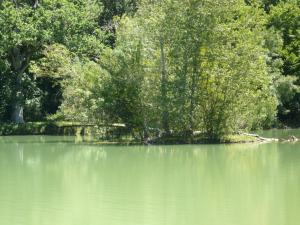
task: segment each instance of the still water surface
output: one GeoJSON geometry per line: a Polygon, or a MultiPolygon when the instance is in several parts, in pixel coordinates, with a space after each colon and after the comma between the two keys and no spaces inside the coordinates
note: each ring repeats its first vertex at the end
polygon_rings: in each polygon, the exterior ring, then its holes
{"type": "Polygon", "coordinates": [[[52,137],[0,137],[0,225],[7,225],[300,225],[300,143],[285,143],[226,145],[148,146],[96,146],[85,144],[76,144],[74,138],[52,137]]]}

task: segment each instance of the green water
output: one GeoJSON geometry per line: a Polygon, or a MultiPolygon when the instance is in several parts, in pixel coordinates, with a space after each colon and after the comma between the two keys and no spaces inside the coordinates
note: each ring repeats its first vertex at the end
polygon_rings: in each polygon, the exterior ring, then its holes
{"type": "Polygon", "coordinates": [[[300,221],[300,143],[245,144],[241,145],[147,146],[98,146],[76,143],[74,138],[46,137],[0,137],[0,225],[7,225],[298,225],[300,221]]]}

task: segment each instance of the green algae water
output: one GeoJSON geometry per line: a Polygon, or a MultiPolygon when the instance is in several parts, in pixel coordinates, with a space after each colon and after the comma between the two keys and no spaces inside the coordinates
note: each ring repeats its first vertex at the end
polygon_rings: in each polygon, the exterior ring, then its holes
{"type": "Polygon", "coordinates": [[[193,145],[171,146],[101,146],[78,143],[71,137],[23,137],[0,137],[0,225],[7,225],[298,225],[300,220],[300,143],[239,144],[229,145],[193,145]]]}

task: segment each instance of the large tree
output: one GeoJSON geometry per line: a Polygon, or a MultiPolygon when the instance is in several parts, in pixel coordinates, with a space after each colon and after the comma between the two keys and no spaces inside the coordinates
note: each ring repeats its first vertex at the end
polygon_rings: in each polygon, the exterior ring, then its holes
{"type": "Polygon", "coordinates": [[[0,2],[0,58],[8,62],[10,69],[4,73],[9,74],[13,84],[11,87],[13,93],[11,101],[12,114],[11,119],[15,122],[20,123],[24,122],[23,115],[23,107],[27,96],[25,94],[28,87],[24,81],[30,79],[28,68],[31,62],[42,57],[41,52],[45,45],[49,45],[53,43],[60,43],[66,45],[72,52],[76,52],[79,55],[96,60],[99,56],[102,47],[101,43],[103,39],[102,33],[98,27],[98,17],[100,13],[100,6],[93,1],[75,0],[45,0],[41,1],[5,0],[0,2]]]}
{"type": "MultiPolygon", "coordinates": [[[[123,45],[134,40],[141,45],[140,52],[142,61],[144,80],[151,82],[143,86],[146,93],[140,95],[148,97],[143,100],[151,104],[144,104],[156,119],[148,120],[156,122],[147,124],[152,127],[156,127],[167,133],[174,131],[189,133],[198,130],[202,131],[209,139],[219,139],[224,135],[238,130],[261,126],[274,119],[276,104],[275,91],[272,90],[271,81],[266,63],[267,51],[264,47],[264,38],[265,34],[263,9],[245,5],[244,0],[237,0],[230,2],[224,0],[208,1],[191,0],[187,1],[150,1],[144,1],[133,19],[125,18],[120,30],[126,30],[128,38],[122,39],[123,45]],[[139,34],[139,38],[133,40],[131,32],[139,34]],[[134,29],[129,28],[134,24],[134,29]]],[[[127,45],[129,52],[132,45],[127,45]]]]}

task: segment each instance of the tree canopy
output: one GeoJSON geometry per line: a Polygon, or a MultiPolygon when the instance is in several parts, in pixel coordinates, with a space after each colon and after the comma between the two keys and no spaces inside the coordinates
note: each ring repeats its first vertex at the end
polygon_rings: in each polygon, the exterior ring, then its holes
{"type": "Polygon", "coordinates": [[[150,135],[168,135],[177,134],[189,136],[199,131],[206,139],[218,140],[226,135],[241,131],[273,126],[277,124],[296,121],[300,114],[299,73],[299,0],[270,0],[266,1],[222,0],[110,0],[46,0],[40,1],[2,0],[0,6],[0,120],[19,122],[52,119],[101,124],[123,123],[132,132],[138,134],[141,139],[146,139],[150,135]]]}

